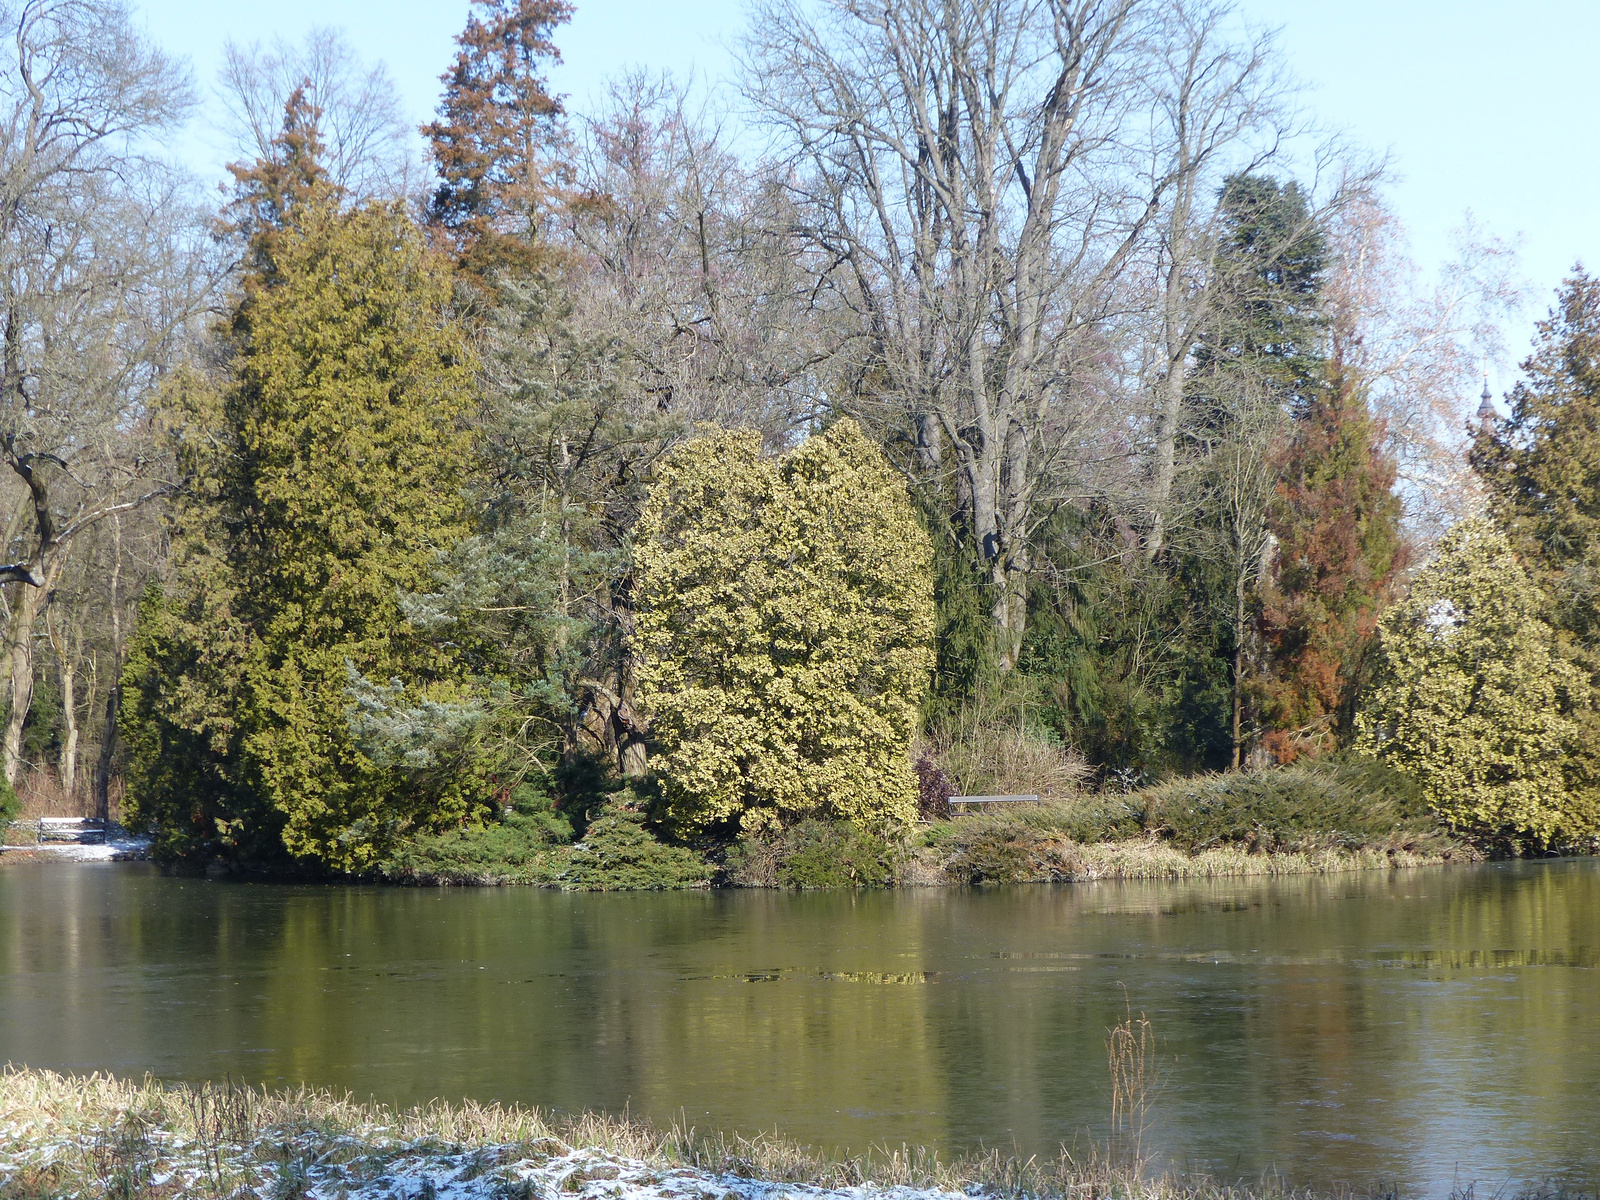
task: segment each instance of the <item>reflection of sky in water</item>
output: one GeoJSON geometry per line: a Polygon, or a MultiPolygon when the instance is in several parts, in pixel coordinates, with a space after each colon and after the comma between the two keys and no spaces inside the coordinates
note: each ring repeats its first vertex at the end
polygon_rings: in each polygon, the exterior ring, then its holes
{"type": "Polygon", "coordinates": [[[576,897],[528,890],[430,891],[216,884],[164,878],[145,868],[13,864],[0,871],[0,1061],[193,1079],[232,1074],[279,1084],[309,1082],[406,1102],[462,1095],[567,1108],[600,1107],[748,1132],[776,1129],[829,1148],[931,1143],[950,1150],[990,1146],[1041,1154],[1106,1135],[1106,1030],[1130,1007],[1154,1020],[1162,1058],[1149,1138],[1170,1162],[1251,1177],[1273,1167],[1320,1185],[1398,1183],[1410,1194],[1567,1176],[1592,1184],[1600,1175],[1600,862],[1583,861],[1268,880],[792,896],[767,892],[576,897]]]}

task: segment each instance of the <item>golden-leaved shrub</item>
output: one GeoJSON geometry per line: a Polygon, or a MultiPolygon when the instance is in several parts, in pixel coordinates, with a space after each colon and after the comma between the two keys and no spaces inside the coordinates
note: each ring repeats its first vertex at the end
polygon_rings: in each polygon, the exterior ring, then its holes
{"type": "Polygon", "coordinates": [[[899,475],[855,423],[845,418],[782,457],[762,457],[758,433],[722,432],[686,443],[664,462],[643,511],[636,538],[637,632],[640,695],[650,715],[669,820],[685,832],[732,821],[751,831],[810,817],[844,819],[866,828],[913,821],[916,791],[908,753],[933,663],[932,551],[899,475]]]}

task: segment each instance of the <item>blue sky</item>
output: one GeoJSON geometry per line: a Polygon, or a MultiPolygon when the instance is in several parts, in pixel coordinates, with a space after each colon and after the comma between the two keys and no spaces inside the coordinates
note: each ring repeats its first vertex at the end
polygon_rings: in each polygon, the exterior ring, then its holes
{"type": "MultiPolygon", "coordinates": [[[[1239,0],[1245,18],[1278,29],[1289,66],[1310,85],[1309,101],[1321,120],[1375,151],[1389,153],[1394,172],[1393,203],[1411,233],[1415,258],[1429,268],[1449,254],[1450,235],[1470,210],[1488,233],[1521,240],[1521,270],[1532,286],[1526,319],[1507,331],[1512,360],[1525,353],[1532,317],[1543,313],[1557,284],[1575,260],[1600,268],[1600,82],[1592,64],[1600,39],[1600,0],[1239,0]]],[[[418,122],[430,113],[466,9],[466,0],[276,0],[271,4],[183,0],[143,0],[140,9],[152,35],[168,49],[190,58],[202,87],[211,87],[224,40],[297,39],[316,24],[342,27],[363,57],[384,60],[418,122]]],[[[578,0],[577,16],[558,38],[566,61],[554,81],[578,109],[616,73],[636,65],[715,78],[727,67],[725,45],[743,28],[743,0],[578,0]]],[[[207,174],[218,174],[225,154],[200,121],[180,150],[207,174]]],[[[1498,391],[1511,380],[1510,362],[1495,372],[1498,391]]]]}

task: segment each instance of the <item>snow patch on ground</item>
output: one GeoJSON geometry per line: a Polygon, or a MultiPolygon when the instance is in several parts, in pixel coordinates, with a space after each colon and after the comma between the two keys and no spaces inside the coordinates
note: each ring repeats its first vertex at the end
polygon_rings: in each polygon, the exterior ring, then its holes
{"type": "Polygon", "coordinates": [[[12,845],[0,846],[0,852],[23,853],[28,856],[80,862],[123,861],[148,858],[151,843],[149,839],[137,837],[113,838],[97,844],[63,843],[43,843],[35,845],[12,845]]]}
{"type": "MultiPolygon", "coordinates": [[[[392,1144],[375,1152],[372,1140],[311,1134],[271,1139],[272,1146],[186,1142],[155,1132],[144,1156],[143,1182],[167,1195],[305,1196],[306,1200],[823,1200],[967,1200],[960,1192],[867,1185],[829,1188],[763,1181],[684,1168],[663,1168],[600,1150],[573,1148],[551,1137],[532,1144],[492,1145],[455,1154],[421,1144],[392,1144]]],[[[54,1163],[82,1163],[86,1148],[70,1140],[34,1141],[0,1129],[0,1187],[21,1170],[44,1170],[54,1163]]]]}

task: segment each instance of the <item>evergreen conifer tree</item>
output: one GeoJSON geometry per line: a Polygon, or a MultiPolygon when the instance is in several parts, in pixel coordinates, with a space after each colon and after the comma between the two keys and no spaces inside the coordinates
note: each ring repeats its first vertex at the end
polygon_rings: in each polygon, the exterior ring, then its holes
{"type": "Polygon", "coordinates": [[[541,263],[540,225],[559,186],[561,165],[551,152],[561,143],[562,102],[549,92],[543,73],[546,64],[561,62],[551,37],[555,28],[570,19],[573,7],[564,0],[474,0],[475,11],[457,40],[459,50],[453,67],[442,77],[445,89],[436,120],[424,126],[440,180],[428,207],[429,226],[445,235],[467,272],[483,278],[499,268],[523,275],[541,263]]]}
{"type": "Polygon", "coordinates": [[[756,432],[726,433],[689,442],[663,463],[637,529],[639,692],[650,715],[670,822],[689,831],[734,822],[749,830],[812,816],[846,819],[866,828],[903,824],[915,819],[917,791],[908,755],[932,663],[933,612],[930,547],[901,479],[853,420],[843,419],[780,459],[762,458],[756,432]]]}
{"type": "MultiPolygon", "coordinates": [[[[1578,268],[1566,282],[1550,315],[1538,323],[1534,352],[1522,364],[1523,379],[1512,389],[1510,417],[1479,430],[1472,453],[1473,465],[1488,489],[1491,511],[1549,599],[1548,618],[1556,630],[1558,652],[1600,687],[1600,281],[1578,268]]],[[[1575,716],[1583,730],[1568,761],[1568,786],[1600,809],[1600,713],[1593,705],[1580,707],[1575,716]]]]}
{"type": "Polygon", "coordinates": [[[1189,466],[1179,477],[1174,493],[1186,516],[1173,524],[1168,561],[1183,585],[1171,593],[1180,610],[1169,618],[1184,642],[1172,691],[1177,710],[1176,735],[1191,744],[1190,761],[1215,766],[1241,766],[1251,734],[1248,709],[1251,670],[1261,650],[1255,641],[1255,591],[1270,553],[1277,473],[1274,456],[1289,437],[1295,421],[1321,404],[1327,378],[1326,325],[1320,301],[1327,270],[1327,241],[1299,186],[1255,174],[1226,179],[1220,198],[1224,245],[1215,265],[1215,316],[1197,344],[1186,399],[1185,435],[1192,449],[1189,466]]]}
{"type": "Polygon", "coordinates": [[[1400,528],[1400,503],[1393,491],[1395,465],[1383,449],[1380,429],[1349,373],[1335,370],[1333,385],[1312,392],[1277,463],[1280,479],[1269,523],[1274,539],[1271,565],[1258,584],[1260,659],[1249,688],[1267,748],[1280,763],[1330,748],[1349,733],[1379,612],[1405,553],[1400,528]]]}
{"type": "Polygon", "coordinates": [[[1556,652],[1554,633],[1542,617],[1548,602],[1513,553],[1505,535],[1487,518],[1461,522],[1441,542],[1435,560],[1419,572],[1407,597],[1382,616],[1374,685],[1356,719],[1360,746],[1417,779],[1433,809],[1460,830],[1519,848],[1546,849],[1592,839],[1600,828],[1592,801],[1567,787],[1567,760],[1580,731],[1571,714],[1589,698],[1586,679],[1556,652]]]}
{"type": "Polygon", "coordinates": [[[290,859],[348,871],[364,868],[399,833],[462,820],[484,792],[468,763],[423,785],[407,763],[360,744],[353,723],[352,677],[389,680],[411,698],[445,704],[462,699],[455,652],[418,636],[400,612],[400,594],[426,590],[437,557],[466,532],[463,493],[470,467],[463,421],[474,394],[472,357],[447,309],[450,277],[397,205],[342,210],[332,190],[312,186],[254,246],[253,277],[232,323],[236,351],[219,383],[188,378],[169,390],[167,405],[194,485],[173,511],[173,567],[163,587],[147,597],[125,677],[123,727],[131,748],[128,791],[136,819],[158,826],[167,858],[290,859]]]}

